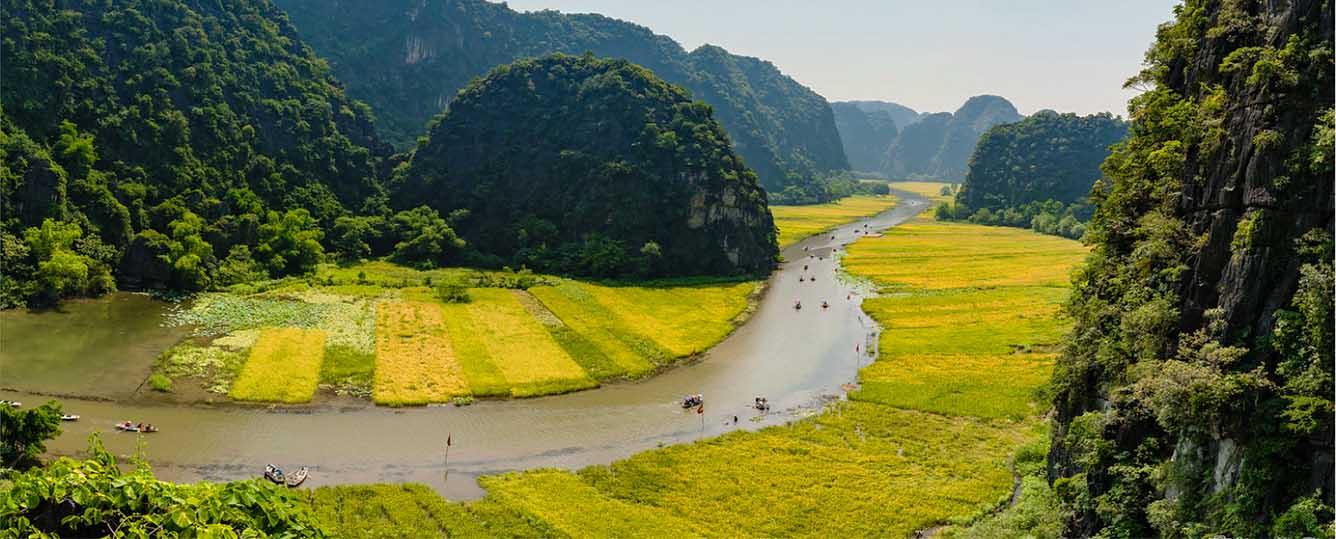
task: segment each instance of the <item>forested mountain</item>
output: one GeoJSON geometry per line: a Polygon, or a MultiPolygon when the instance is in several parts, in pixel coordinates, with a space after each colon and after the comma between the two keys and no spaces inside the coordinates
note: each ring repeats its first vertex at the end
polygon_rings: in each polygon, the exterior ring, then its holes
{"type": "Polygon", "coordinates": [[[925,114],[916,122],[902,128],[895,140],[887,150],[881,168],[891,180],[901,180],[933,177],[934,159],[946,137],[947,129],[952,117],[951,113],[942,113],[925,114]]]}
{"type": "Polygon", "coordinates": [[[860,171],[878,171],[889,147],[898,134],[897,124],[890,114],[884,111],[864,111],[855,104],[838,102],[831,105],[844,147],[845,153],[853,169],[860,171]]]}
{"type": "Polygon", "coordinates": [[[297,37],[281,12],[265,0],[134,0],[84,3],[19,0],[5,3],[1,14],[4,74],[0,79],[3,121],[0,125],[0,196],[3,202],[3,304],[114,289],[113,270],[124,283],[192,289],[206,287],[224,274],[281,275],[303,271],[321,257],[319,224],[329,225],[337,216],[385,201],[376,170],[389,148],[376,140],[368,108],[346,97],[320,60],[297,37]]]}
{"type": "Polygon", "coordinates": [[[933,158],[931,175],[940,180],[955,183],[963,181],[968,168],[968,161],[978,141],[988,129],[996,125],[1018,121],[1023,118],[1009,101],[1001,97],[988,95],[970,97],[963,106],[953,114],[947,126],[942,144],[933,158]]]}
{"type": "Polygon", "coordinates": [[[1087,116],[1041,111],[1018,122],[993,126],[979,140],[969,163],[969,169],[955,201],[971,210],[988,209],[995,211],[1028,203],[1055,200],[1064,204],[1083,202],[1101,173],[1099,166],[1109,156],[1111,146],[1126,137],[1128,124],[1108,113],[1087,116]]]}
{"type": "Polygon", "coordinates": [[[890,115],[897,125],[902,128],[917,121],[928,113],[920,113],[908,107],[892,102],[869,100],[854,100],[856,101],[837,102],[850,104],[865,112],[883,112],[890,115]]]}
{"type": "Polygon", "coordinates": [[[725,126],[738,154],[758,173],[765,188],[777,192],[788,185],[813,183],[820,174],[849,167],[826,99],[789,78],[768,62],[730,54],[717,47],[705,46],[689,53],[668,37],[655,34],[643,27],[598,15],[568,15],[555,12],[519,13],[504,5],[478,0],[394,0],[382,2],[307,0],[279,0],[303,35],[322,56],[328,58],[336,74],[347,83],[350,95],[367,101],[375,111],[382,133],[397,145],[407,146],[424,131],[428,120],[440,113],[460,88],[492,67],[520,58],[559,52],[623,58],[652,70],[659,78],[682,87],[714,108],[715,117],[725,126]]]}
{"type": "Polygon", "coordinates": [[[643,67],[627,62],[557,54],[501,66],[461,91],[394,179],[396,205],[407,208],[425,201],[442,214],[463,215],[456,227],[473,248],[474,260],[483,265],[523,265],[534,269],[596,276],[643,275],[752,274],[768,272],[777,254],[774,226],[755,174],[735,155],[721,126],[712,118],[710,106],[692,100],[685,90],[665,83],[643,67]]]}
{"type": "Polygon", "coordinates": [[[1131,104],[1132,132],[1103,165],[1109,179],[1092,191],[1097,207],[1088,235],[1094,250],[1076,280],[1068,310],[1076,324],[1055,371],[1056,410],[1049,473],[1072,536],[1133,537],[1313,537],[1331,534],[1333,491],[1333,69],[1333,17],[1329,1],[1228,2],[1189,0],[1175,9],[1176,20],[1161,27],[1146,57],[1147,67],[1128,83],[1144,91],[1131,104]]]}
{"type": "Polygon", "coordinates": [[[998,96],[982,95],[971,97],[954,113],[926,114],[919,116],[916,123],[901,127],[899,135],[885,153],[881,168],[892,180],[927,179],[957,183],[963,181],[968,165],[969,157],[980,137],[992,126],[1019,121],[1022,117],[1010,102],[998,96]]]}

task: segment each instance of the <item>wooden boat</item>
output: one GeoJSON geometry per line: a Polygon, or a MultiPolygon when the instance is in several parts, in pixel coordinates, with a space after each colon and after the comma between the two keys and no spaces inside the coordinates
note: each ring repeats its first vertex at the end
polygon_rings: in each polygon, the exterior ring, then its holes
{"type": "Polygon", "coordinates": [[[281,485],[285,484],[286,479],[282,470],[276,466],[268,463],[265,467],[264,478],[274,483],[281,485]]]}
{"type": "Polygon", "coordinates": [[[65,414],[61,416],[61,421],[76,421],[80,419],[80,415],[70,414],[65,414]]]}
{"type": "Polygon", "coordinates": [[[292,488],[298,487],[300,485],[307,479],[309,472],[307,467],[303,466],[296,471],[295,473],[288,477],[286,483],[287,487],[292,488]]]}
{"type": "Polygon", "coordinates": [[[116,429],[126,432],[135,432],[152,433],[159,432],[157,428],[150,425],[145,425],[142,429],[136,424],[129,421],[118,423],[115,426],[116,429]]]}
{"type": "Polygon", "coordinates": [[[0,400],[0,405],[6,405],[10,406],[14,408],[20,408],[22,405],[22,403],[17,401],[0,400]]]}

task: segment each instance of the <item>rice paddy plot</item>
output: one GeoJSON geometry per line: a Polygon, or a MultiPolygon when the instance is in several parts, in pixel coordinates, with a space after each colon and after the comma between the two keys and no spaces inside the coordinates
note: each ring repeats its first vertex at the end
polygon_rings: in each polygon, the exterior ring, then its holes
{"type": "Polygon", "coordinates": [[[325,525],[337,531],[337,536],[346,539],[416,539],[426,537],[553,537],[552,530],[533,524],[519,514],[497,509],[494,504],[479,501],[469,505],[448,502],[423,485],[411,484],[402,485],[377,484],[321,487],[312,491],[309,502],[316,514],[325,525]]]}
{"type": "Polygon", "coordinates": [[[954,200],[954,195],[943,195],[942,191],[944,187],[952,186],[954,191],[959,186],[956,184],[937,182],[913,181],[905,181],[901,182],[892,182],[888,184],[890,188],[914,193],[929,199],[934,205],[944,202],[949,202],[954,200]]]}
{"type": "Polygon", "coordinates": [[[806,238],[856,220],[877,214],[895,205],[899,199],[893,196],[856,195],[844,198],[837,201],[823,204],[794,206],[786,205],[772,205],[770,209],[779,233],[778,241],[781,248],[806,238]]]}
{"type": "Polygon", "coordinates": [[[706,350],[719,342],[734,329],[733,320],[745,311],[748,305],[747,296],[757,288],[755,282],[734,283],[736,284],[658,287],[610,286],[585,285],[588,293],[599,303],[637,333],[651,338],[675,357],[686,357],[706,350]]]}
{"type": "Polygon", "coordinates": [[[249,356],[232,386],[229,395],[235,400],[293,403],[309,402],[313,397],[319,381],[324,352],[325,335],[323,331],[298,328],[275,328],[263,330],[250,350],[249,356]]]}
{"type": "Polygon", "coordinates": [[[465,304],[452,303],[441,305],[445,323],[455,354],[472,394],[479,397],[511,397],[511,388],[504,375],[494,362],[485,342],[485,335],[472,318],[465,304]]]}
{"type": "Polygon", "coordinates": [[[860,373],[861,388],[850,395],[850,399],[942,414],[1020,420],[1040,413],[1034,392],[1050,379],[1054,362],[1053,354],[1010,354],[998,356],[952,355],[918,356],[896,356],[879,360],[860,373]]]}
{"type": "Polygon", "coordinates": [[[528,291],[568,327],[577,332],[587,341],[620,367],[631,378],[639,377],[654,371],[656,364],[668,362],[669,353],[651,340],[633,331],[616,315],[600,304],[589,290],[589,286],[567,280],[559,285],[534,287],[528,291]]]}
{"type": "Polygon", "coordinates": [[[593,343],[569,327],[528,291],[516,290],[511,292],[531,315],[542,324],[557,343],[593,378],[603,380],[625,376],[627,371],[604,353],[593,343]]]}
{"type": "Polygon", "coordinates": [[[379,404],[394,405],[422,405],[434,402],[445,402],[454,397],[470,394],[463,370],[456,359],[453,348],[447,336],[441,308],[437,304],[421,302],[390,301],[380,303],[377,308],[376,358],[373,388],[373,400],[379,404]]]}
{"type": "Polygon", "coordinates": [[[544,523],[560,533],[573,537],[614,537],[618,538],[699,537],[706,535],[688,518],[650,506],[608,497],[570,472],[548,469],[483,478],[480,482],[488,490],[488,497],[517,512],[544,523]]]}
{"type": "Polygon", "coordinates": [[[512,395],[527,396],[553,394],[591,388],[598,385],[554,340],[544,327],[530,315],[508,289],[472,289],[473,302],[464,305],[468,314],[481,334],[490,357],[510,385],[512,395]]]}
{"type": "Polygon", "coordinates": [[[902,287],[920,290],[1020,285],[1065,287],[1069,285],[1071,270],[1083,260],[1087,252],[1086,248],[1076,241],[1009,227],[991,227],[964,223],[928,222],[910,222],[887,230],[882,237],[865,239],[850,245],[843,261],[847,272],[869,278],[882,287],[902,287]]]}

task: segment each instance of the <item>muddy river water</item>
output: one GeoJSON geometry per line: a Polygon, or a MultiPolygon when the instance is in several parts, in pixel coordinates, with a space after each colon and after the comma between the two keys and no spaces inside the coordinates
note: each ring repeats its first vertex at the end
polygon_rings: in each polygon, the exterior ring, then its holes
{"type": "MultiPolygon", "coordinates": [[[[616,383],[585,392],[540,398],[480,402],[467,407],[442,406],[394,409],[373,406],[367,401],[329,397],[307,406],[178,405],[126,400],[60,399],[67,413],[80,414],[48,448],[55,455],[77,455],[86,449],[88,435],[101,430],[105,446],[119,455],[133,454],[142,438],[142,449],[159,478],[176,481],[239,479],[258,476],[267,462],[285,467],[310,466],[311,474],[306,485],[382,482],[422,482],[452,499],[474,498],[482,493],[475,480],[478,475],[541,467],[574,468],[607,463],[656,446],[685,442],[738,429],[756,429],[817,412],[825,401],[843,398],[843,388],[872,357],[855,351],[875,343],[876,328],[861,311],[858,286],[837,278],[838,261],[831,252],[867,233],[904,222],[928,207],[926,199],[900,191],[901,202],[890,210],[794,245],[783,251],[786,261],[773,275],[765,296],[750,319],[699,361],[638,382],[616,383]],[[113,431],[112,425],[123,418],[152,423],[163,431],[143,436],[113,431]],[[680,408],[680,398],[692,392],[705,395],[705,414],[680,408]],[[749,407],[755,395],[766,395],[773,409],[762,415],[749,407]],[[448,435],[453,441],[446,464],[445,442],[448,435]]],[[[28,391],[79,395],[99,384],[135,378],[108,369],[130,369],[143,374],[154,353],[181,338],[180,331],[159,328],[163,306],[145,298],[118,296],[112,307],[93,302],[68,307],[66,312],[0,314],[0,387],[0,397],[35,405],[47,399],[28,391]],[[77,310],[89,309],[93,315],[124,319],[124,324],[69,324],[61,316],[90,313],[77,310]]]]}

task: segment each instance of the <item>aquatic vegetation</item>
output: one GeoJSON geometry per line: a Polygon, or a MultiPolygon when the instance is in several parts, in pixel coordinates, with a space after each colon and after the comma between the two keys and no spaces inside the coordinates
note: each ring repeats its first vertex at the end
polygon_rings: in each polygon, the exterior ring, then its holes
{"type": "MultiPolygon", "coordinates": [[[[197,379],[207,392],[218,394],[226,394],[231,390],[232,384],[247,360],[244,351],[231,350],[224,346],[199,346],[186,341],[166,351],[155,362],[153,375],[162,375],[170,380],[197,379]]],[[[241,340],[249,338],[248,334],[240,336],[241,340]]],[[[258,337],[259,331],[253,333],[258,337]]]]}
{"type": "Polygon", "coordinates": [[[510,385],[514,396],[529,396],[565,392],[596,387],[597,383],[557,344],[543,326],[528,313],[508,289],[472,289],[471,293],[476,300],[463,306],[484,338],[483,342],[492,360],[510,385]]]}
{"type": "Polygon", "coordinates": [[[434,402],[447,402],[451,397],[469,394],[468,385],[446,332],[441,309],[438,304],[420,302],[390,301],[377,304],[377,342],[374,373],[373,400],[379,404],[396,405],[421,405],[434,402]]]}
{"type": "Polygon", "coordinates": [[[895,205],[899,200],[893,195],[874,196],[870,195],[854,195],[837,201],[823,204],[794,206],[772,205],[770,209],[779,232],[778,241],[782,248],[806,238],[856,220],[877,214],[895,205]]]}
{"type": "Polygon", "coordinates": [[[324,321],[331,306],[326,304],[309,303],[305,301],[263,296],[242,296],[226,293],[200,294],[196,299],[169,314],[167,323],[174,326],[187,325],[195,326],[194,334],[198,336],[216,336],[226,334],[236,330],[269,327],[317,327],[324,321]]]}
{"type": "Polygon", "coordinates": [[[152,390],[162,392],[171,392],[173,383],[172,379],[161,373],[154,373],[148,378],[147,382],[152,390]]]}
{"type": "Polygon", "coordinates": [[[325,335],[323,331],[298,328],[275,328],[264,330],[250,350],[250,354],[229,393],[232,398],[238,400],[293,403],[309,402],[314,395],[319,381],[325,350],[325,335]]]}

